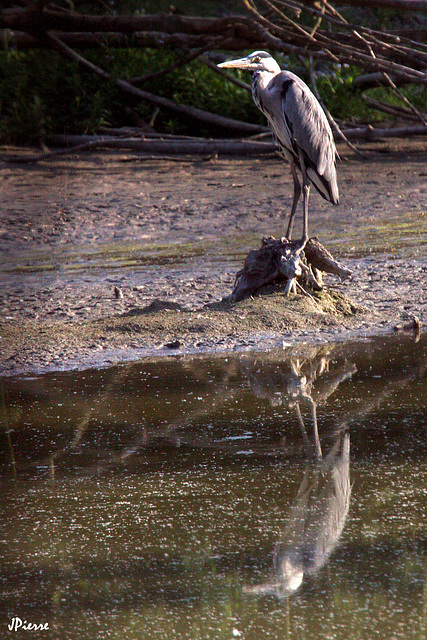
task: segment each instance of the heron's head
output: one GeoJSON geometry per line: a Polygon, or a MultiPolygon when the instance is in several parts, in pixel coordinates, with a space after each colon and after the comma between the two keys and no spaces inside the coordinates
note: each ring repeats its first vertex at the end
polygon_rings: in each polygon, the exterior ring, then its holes
{"type": "Polygon", "coordinates": [[[264,71],[272,73],[277,73],[281,70],[278,64],[271,56],[271,55],[264,51],[256,51],[246,57],[225,62],[218,65],[218,67],[225,68],[234,68],[246,70],[251,72],[260,71],[264,71]]]}

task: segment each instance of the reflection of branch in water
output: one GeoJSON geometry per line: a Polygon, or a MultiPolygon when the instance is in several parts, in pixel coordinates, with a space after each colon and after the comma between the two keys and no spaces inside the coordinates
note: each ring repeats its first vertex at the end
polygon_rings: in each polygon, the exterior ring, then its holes
{"type": "MultiPolygon", "coordinates": [[[[287,397],[289,406],[296,407],[302,431],[306,434],[302,416],[297,399],[304,400],[310,404],[314,427],[315,439],[314,454],[312,444],[305,440],[307,455],[321,458],[320,442],[317,431],[317,405],[310,395],[314,381],[319,376],[329,378],[323,383],[322,392],[317,394],[320,402],[333,393],[341,381],[352,375],[355,370],[354,365],[344,364],[332,372],[329,371],[329,358],[324,355],[322,346],[322,353],[318,355],[319,348],[302,359],[269,363],[260,363],[258,357],[253,360],[241,359],[239,363],[241,372],[249,378],[251,389],[256,397],[267,398],[274,407],[284,403],[284,398],[287,397]],[[308,370],[306,376],[301,373],[302,367],[308,370]]],[[[222,376],[221,384],[215,385],[214,392],[209,394],[209,402],[184,416],[179,416],[167,425],[151,434],[145,429],[135,436],[133,442],[126,446],[118,458],[122,463],[155,440],[166,439],[177,447],[182,443],[198,448],[221,449],[226,447],[229,451],[231,444],[215,441],[208,435],[183,433],[183,429],[196,419],[200,418],[225,404],[236,395],[238,389],[224,387],[223,383],[229,376],[236,377],[239,371],[231,361],[222,376]]],[[[204,380],[206,375],[203,369],[198,373],[198,379],[204,380]]],[[[197,362],[191,366],[192,373],[197,372],[197,362]]],[[[211,379],[205,379],[206,382],[212,383],[211,379]]]]}
{"type": "Polygon", "coordinates": [[[348,413],[348,415],[338,423],[336,430],[338,432],[343,429],[348,428],[351,423],[355,421],[363,418],[376,409],[396,391],[402,392],[403,388],[411,382],[424,376],[427,368],[427,358],[419,363],[417,367],[410,373],[387,382],[381,392],[373,396],[369,401],[365,401],[362,407],[348,413]]]}
{"type": "MultiPolygon", "coordinates": [[[[156,427],[152,432],[144,423],[135,435],[133,434],[132,442],[126,445],[123,451],[119,454],[113,454],[109,459],[98,462],[96,468],[98,473],[106,470],[114,464],[122,462],[153,442],[159,439],[168,439],[179,447],[179,436],[174,434],[179,429],[183,428],[192,421],[211,411],[214,406],[223,404],[235,395],[236,389],[230,389],[225,393],[220,393],[219,388],[215,387],[209,395],[209,401],[204,405],[198,407],[183,417],[178,417],[163,428],[156,427]]],[[[87,407],[76,425],[72,439],[64,446],[55,451],[43,461],[48,463],[52,480],[55,475],[55,464],[61,456],[65,455],[71,451],[75,451],[81,444],[89,425],[95,414],[95,410],[99,410],[104,406],[112,405],[118,389],[128,373],[126,367],[115,368],[113,374],[103,388],[101,393],[97,397],[96,401],[87,407]]],[[[224,375],[226,380],[233,375],[233,371],[225,370],[224,375]]]]}
{"type": "Polygon", "coordinates": [[[47,459],[49,466],[50,476],[53,481],[55,478],[55,464],[59,458],[76,449],[80,445],[95,410],[111,402],[111,398],[115,396],[115,392],[125,375],[125,368],[115,369],[114,374],[104,388],[102,392],[98,397],[98,401],[88,406],[76,426],[74,435],[69,443],[53,452],[47,459]]]}
{"type": "MultiPolygon", "coordinates": [[[[208,385],[209,393],[205,403],[198,406],[185,415],[179,415],[164,427],[157,428],[152,433],[144,426],[142,430],[134,436],[132,443],[128,444],[118,457],[118,461],[123,462],[137,453],[143,448],[160,439],[166,440],[178,447],[184,442],[188,444],[188,438],[176,433],[193,422],[211,413],[213,409],[217,409],[236,396],[237,391],[236,387],[226,385],[236,376],[237,370],[236,363],[232,360],[227,360],[220,370],[220,379],[212,380],[211,374],[207,375],[202,359],[197,359],[182,362],[183,370],[192,374],[192,376],[208,385]]],[[[208,437],[202,439],[199,434],[198,439],[199,446],[208,446],[210,441],[208,437]]]]}
{"type": "MultiPolygon", "coordinates": [[[[183,440],[188,445],[189,439],[176,433],[179,430],[184,428],[196,420],[212,412],[216,407],[220,407],[231,399],[236,396],[236,389],[231,389],[226,392],[219,393],[215,396],[209,395],[209,403],[194,409],[184,416],[179,416],[174,420],[161,429],[157,428],[154,433],[149,433],[145,427],[134,438],[133,442],[125,447],[118,459],[122,462],[138,452],[142,447],[146,447],[155,440],[166,439],[176,446],[180,446],[183,440]]],[[[203,438],[198,437],[199,446],[208,446],[211,441],[209,437],[203,438]]]]}
{"type": "MultiPolygon", "coordinates": [[[[307,454],[309,449],[317,459],[322,455],[317,430],[317,405],[311,397],[313,383],[319,376],[328,378],[323,384],[323,391],[316,395],[322,400],[335,390],[341,380],[348,376],[342,374],[342,368],[329,372],[329,359],[323,351],[316,350],[302,358],[274,364],[273,381],[271,377],[271,369],[262,367],[260,372],[257,366],[257,359],[251,361],[260,375],[258,380],[253,374],[245,359],[228,362],[228,367],[221,371],[220,380],[215,383],[209,376],[209,392],[207,401],[184,415],[179,415],[165,426],[156,426],[153,430],[144,423],[120,452],[97,464],[97,471],[102,472],[113,464],[124,463],[130,458],[156,441],[165,440],[178,447],[182,443],[199,448],[230,449],[230,443],[213,441],[210,435],[203,436],[198,430],[194,437],[185,430],[194,420],[198,420],[228,402],[237,394],[238,388],[224,384],[231,378],[238,377],[239,371],[249,376],[251,387],[255,395],[268,398],[273,405],[275,397],[280,400],[276,404],[282,404],[286,395],[290,407],[295,407],[302,432],[306,434],[300,409],[297,400],[301,400],[310,404],[314,427],[315,441],[314,450],[307,438],[305,442],[307,454]],[[301,372],[303,368],[307,375],[301,372]]],[[[95,409],[112,400],[127,368],[121,368],[111,378],[95,404],[88,408],[76,426],[74,437],[68,445],[53,454],[51,461],[55,461],[61,456],[78,447],[94,414],[95,409]]],[[[204,380],[206,374],[203,368],[199,372],[193,362],[191,372],[197,374],[198,379],[204,380]]]]}
{"type": "Polygon", "coordinates": [[[288,523],[281,541],[277,543],[274,553],[274,578],[267,583],[244,588],[245,593],[258,594],[273,594],[279,597],[284,597],[296,591],[302,583],[304,575],[315,575],[327,561],[337,544],[342,532],[348,513],[351,489],[350,484],[350,437],[348,431],[338,432],[331,450],[321,461],[314,464],[308,462],[299,490],[289,513],[288,523]]]}
{"type": "Polygon", "coordinates": [[[0,405],[1,409],[0,422],[2,424],[7,443],[7,447],[10,457],[10,465],[11,463],[13,477],[16,478],[17,474],[15,454],[11,437],[11,428],[8,411],[6,407],[6,402],[3,383],[2,382],[0,389],[1,389],[0,398],[0,405]]]}
{"type": "MultiPolygon", "coordinates": [[[[96,453],[96,472],[101,472],[118,463],[125,463],[131,457],[156,441],[165,441],[178,447],[182,444],[196,448],[222,450],[231,455],[241,449],[238,438],[215,438],[214,430],[201,429],[199,424],[192,427],[194,420],[199,422],[228,403],[249,385],[255,397],[268,400],[271,405],[288,407],[295,412],[303,440],[297,447],[304,445],[305,454],[311,458],[320,459],[322,455],[323,437],[321,446],[317,420],[319,407],[333,394],[341,382],[351,377],[356,370],[355,365],[343,359],[338,366],[336,346],[313,345],[296,350],[292,349],[291,356],[281,353],[280,359],[275,352],[253,356],[244,355],[227,359],[227,366],[222,360],[215,370],[207,369],[202,360],[189,360],[183,363],[182,370],[190,373],[190,377],[205,385],[205,392],[196,405],[189,402],[166,423],[156,424],[153,420],[149,425],[144,418],[145,413],[133,423],[127,441],[121,450],[105,451],[99,448],[94,451],[87,446],[84,450],[85,455],[96,453]],[[311,418],[312,430],[305,427],[311,418]],[[303,407],[308,407],[310,414],[303,407]]],[[[48,456],[31,464],[49,463],[52,475],[60,457],[78,449],[83,443],[88,426],[96,419],[98,410],[104,406],[113,407],[118,389],[129,372],[126,367],[115,368],[101,387],[99,394],[90,406],[86,404],[67,444],[48,456]]],[[[389,382],[369,398],[368,404],[360,404],[355,413],[349,413],[335,425],[337,431],[365,415],[386,400],[391,393],[422,374],[425,368],[425,362],[421,362],[413,372],[389,382]]],[[[263,438],[256,441],[252,439],[250,449],[259,454],[282,454],[293,449],[285,444],[284,436],[280,444],[263,438]]]]}

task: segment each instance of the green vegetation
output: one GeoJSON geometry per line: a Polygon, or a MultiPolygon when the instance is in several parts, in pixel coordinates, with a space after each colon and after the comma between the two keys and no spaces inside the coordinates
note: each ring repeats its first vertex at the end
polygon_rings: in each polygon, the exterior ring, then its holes
{"type": "MultiPolygon", "coordinates": [[[[383,113],[366,105],[361,97],[362,91],[353,85],[353,81],[364,72],[356,67],[333,65],[329,73],[319,75],[317,84],[319,92],[331,113],[339,120],[358,122],[379,122],[387,120],[387,116],[383,113]]],[[[417,108],[425,111],[427,107],[427,94],[424,88],[413,84],[408,84],[400,89],[402,94],[417,108]]],[[[398,106],[405,107],[404,101],[396,95],[394,91],[387,87],[380,87],[364,90],[365,95],[377,100],[398,106]]]]}
{"type": "MultiPolygon", "coordinates": [[[[53,51],[39,50],[1,50],[0,55],[0,143],[39,144],[49,133],[94,133],[101,127],[118,127],[150,122],[156,112],[154,105],[134,98],[117,88],[112,81],[105,81],[53,51]]],[[[155,77],[136,86],[184,105],[193,106],[231,118],[262,124],[264,119],[254,105],[249,93],[222,78],[198,59],[161,77],[155,77]]],[[[336,118],[346,121],[361,122],[376,122],[387,119],[386,115],[367,106],[352,81],[362,71],[354,67],[336,65],[322,69],[318,82],[318,88],[327,107],[336,118]]],[[[149,75],[179,61],[184,52],[165,49],[140,49],[132,47],[132,38],[129,39],[129,48],[119,49],[109,46],[107,37],[99,49],[82,51],[84,56],[115,77],[126,79],[149,75]]],[[[215,137],[232,135],[231,131],[207,125],[162,108],[155,116],[155,129],[160,132],[215,137]]],[[[239,2],[230,0],[220,3],[195,0],[191,2],[174,2],[176,11],[192,15],[214,15],[219,11],[239,11],[239,2]]],[[[141,3],[137,0],[115,0],[105,12],[142,14],[141,3]]],[[[426,92],[414,85],[407,85],[403,90],[412,103],[422,110],[426,110],[426,92]]],[[[365,92],[376,99],[403,105],[402,101],[387,88],[375,88],[365,92]]],[[[171,4],[165,0],[153,0],[144,4],[144,13],[167,11],[171,4]]],[[[75,7],[82,12],[99,12],[102,4],[92,5],[90,0],[75,7]]],[[[291,69],[302,67],[301,59],[286,58],[282,61],[291,69]]],[[[250,82],[249,74],[238,72],[242,80],[250,82]]]]}
{"type": "MultiPolygon", "coordinates": [[[[146,124],[151,120],[154,110],[153,104],[140,101],[122,93],[112,82],[106,82],[52,51],[0,52],[0,138],[3,143],[16,142],[30,144],[38,143],[48,133],[93,133],[101,126],[121,126],[133,124],[137,114],[146,124]]],[[[141,84],[141,88],[180,103],[219,113],[228,117],[262,123],[262,117],[258,112],[249,93],[226,81],[197,60],[185,66],[157,79],[141,84]]],[[[150,74],[178,60],[179,54],[166,50],[111,49],[106,46],[100,50],[85,52],[86,57],[116,77],[127,79],[137,76],[150,74]]],[[[163,110],[156,117],[155,128],[160,131],[181,134],[222,136],[225,132],[163,110]]]]}

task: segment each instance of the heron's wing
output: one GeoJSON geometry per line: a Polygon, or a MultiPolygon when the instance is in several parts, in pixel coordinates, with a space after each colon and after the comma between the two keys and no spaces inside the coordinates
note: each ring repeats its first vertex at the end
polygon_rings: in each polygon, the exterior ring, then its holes
{"type": "Polygon", "coordinates": [[[271,99],[271,104],[275,112],[274,117],[275,123],[274,127],[275,133],[281,143],[285,145],[299,165],[299,152],[302,152],[307,172],[313,183],[322,195],[333,202],[337,203],[339,198],[336,177],[335,163],[336,153],[332,132],[324,112],[318,101],[310,90],[300,78],[288,71],[283,71],[275,76],[270,89],[271,99]]]}

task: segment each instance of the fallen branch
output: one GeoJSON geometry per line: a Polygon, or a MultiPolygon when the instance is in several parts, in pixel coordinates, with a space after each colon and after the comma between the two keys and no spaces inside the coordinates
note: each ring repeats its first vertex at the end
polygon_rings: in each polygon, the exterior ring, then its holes
{"type": "MultiPolygon", "coordinates": [[[[169,33],[153,31],[136,31],[131,34],[110,31],[100,32],[91,32],[65,31],[60,33],[61,40],[70,47],[81,49],[97,49],[104,45],[110,48],[161,48],[190,50],[205,47],[215,50],[214,41],[218,36],[210,37],[213,44],[209,45],[209,36],[206,32],[198,35],[179,33],[169,33]]],[[[47,40],[40,40],[37,36],[18,30],[5,29],[0,30],[0,49],[8,50],[17,48],[21,50],[32,49],[51,49],[55,46],[47,40]]],[[[239,51],[250,48],[259,49],[267,46],[265,38],[254,30],[250,37],[238,34],[226,37],[225,44],[222,48],[231,51],[239,51]]],[[[400,29],[381,34],[384,39],[391,38],[397,41],[406,41],[409,46],[423,47],[423,43],[427,42],[427,29],[400,29]]],[[[308,5],[304,10],[314,15],[318,13],[308,5]]],[[[339,40],[343,36],[338,33],[334,36],[339,40]]]]}
{"type": "MultiPolygon", "coordinates": [[[[274,24],[271,19],[271,7],[275,5],[285,6],[295,11],[298,6],[302,11],[305,5],[300,2],[281,0],[263,0],[270,13],[262,14],[251,0],[241,0],[255,23],[262,27],[264,33],[268,35],[276,41],[276,49],[287,52],[291,42],[295,52],[304,55],[309,51],[312,56],[325,60],[355,64],[373,71],[381,71],[404,77],[408,81],[423,83],[427,83],[426,63],[422,58],[414,65],[414,50],[390,45],[390,37],[386,36],[381,36],[381,32],[374,32],[368,29],[361,29],[365,40],[369,38],[371,46],[375,48],[375,57],[362,45],[358,41],[358,37],[351,25],[344,24],[334,17],[318,12],[322,19],[335,24],[339,23],[341,29],[348,29],[347,33],[343,31],[339,32],[317,31],[314,36],[311,32],[300,29],[296,30],[290,23],[288,19],[284,21],[280,18],[280,11],[274,24]]],[[[394,43],[398,41],[391,38],[394,43]]]]}
{"type": "Polygon", "coordinates": [[[67,148],[57,149],[33,155],[5,155],[1,157],[3,161],[24,164],[30,164],[45,160],[53,159],[59,156],[68,155],[95,148],[102,146],[99,140],[92,140],[85,143],[83,143],[67,148]]]}
{"type": "Polygon", "coordinates": [[[234,36],[245,39],[252,33],[249,21],[244,16],[233,16],[225,18],[185,16],[175,13],[163,13],[152,15],[135,16],[131,15],[91,15],[48,8],[36,11],[28,5],[24,7],[4,8],[0,11],[0,28],[8,29],[32,33],[36,31],[75,32],[106,33],[110,32],[131,35],[137,32],[156,32],[170,34],[176,33],[192,35],[203,35],[227,37],[234,36]]]}
{"type": "MultiPolygon", "coordinates": [[[[270,141],[240,139],[216,139],[186,138],[171,136],[160,137],[162,134],[143,134],[142,137],[134,138],[127,137],[118,139],[114,136],[100,136],[100,142],[106,146],[115,145],[119,148],[131,148],[144,151],[175,153],[192,153],[191,148],[196,153],[200,152],[205,153],[208,148],[210,152],[226,153],[244,153],[246,148],[248,153],[266,153],[278,150],[277,144],[272,140],[270,131],[266,130],[270,141]]],[[[387,128],[382,129],[368,126],[342,129],[347,138],[355,139],[368,140],[392,137],[405,137],[421,135],[427,135],[427,128],[422,126],[387,128]]],[[[48,143],[55,146],[64,146],[83,144],[93,139],[93,136],[85,135],[70,135],[56,134],[47,137],[48,143]]]]}
{"type": "Polygon", "coordinates": [[[88,60],[66,45],[54,34],[49,33],[45,36],[53,42],[58,50],[64,55],[70,59],[78,62],[99,76],[106,80],[113,80],[114,84],[124,91],[141,99],[146,100],[160,107],[166,108],[180,113],[188,117],[219,126],[229,128],[248,133],[253,133],[266,130],[266,127],[251,124],[231,119],[193,107],[182,105],[140,89],[125,81],[119,78],[114,78],[107,72],[88,60]]]}
{"type": "Polygon", "coordinates": [[[150,81],[154,79],[158,79],[170,73],[176,69],[180,68],[193,61],[207,51],[220,45],[223,40],[222,38],[217,38],[208,44],[202,47],[192,51],[186,56],[185,56],[176,62],[158,71],[142,76],[133,77],[129,79],[129,83],[134,84],[141,84],[150,81]]]}
{"type": "MultiPolygon", "coordinates": [[[[298,53],[304,56],[308,49],[312,55],[321,59],[358,64],[374,71],[380,69],[389,73],[395,72],[416,82],[423,82],[425,67],[422,58],[411,68],[414,56],[420,56],[420,51],[415,51],[416,47],[421,48],[423,29],[410,33],[422,35],[419,42],[408,41],[408,47],[404,48],[398,36],[364,28],[360,28],[364,35],[370,34],[378,49],[376,63],[352,42],[352,29],[357,27],[347,24],[328,3],[326,10],[308,1],[284,0],[264,0],[268,6],[269,12],[275,11],[275,22],[262,15],[251,2],[242,0],[251,17],[238,15],[221,18],[188,17],[175,14],[166,14],[139,16],[112,15],[100,16],[86,15],[63,10],[31,5],[0,10],[0,28],[4,28],[5,42],[9,36],[7,30],[24,33],[29,37],[36,38],[39,46],[49,45],[49,40],[38,38],[41,33],[57,32],[64,42],[74,34],[82,40],[85,32],[91,47],[94,42],[92,34],[103,34],[104,41],[111,33],[111,38],[122,44],[121,36],[135,38],[139,45],[160,47],[173,45],[171,38],[175,38],[175,45],[187,50],[207,46],[210,42],[221,37],[223,49],[261,48],[268,46],[280,51],[298,53]],[[314,31],[289,18],[280,8],[290,8],[294,13],[304,11],[338,27],[332,35],[326,30],[314,31]],[[395,45],[393,51],[386,48],[389,43],[395,45]],[[416,73],[419,67],[422,73],[416,73]]],[[[393,1],[406,8],[427,7],[427,0],[385,0],[388,5],[393,1]]],[[[382,0],[371,0],[371,4],[383,5],[382,0]]]]}
{"type": "MultiPolygon", "coordinates": [[[[215,49],[215,42],[219,37],[204,33],[198,35],[178,33],[167,33],[155,31],[135,32],[131,34],[107,31],[103,32],[79,32],[60,32],[61,41],[73,48],[84,49],[96,49],[107,46],[111,48],[149,48],[160,49],[167,48],[173,50],[188,50],[206,47],[211,50],[215,49]]],[[[21,50],[30,49],[55,49],[54,44],[48,40],[20,31],[11,31],[3,28],[0,32],[0,49],[6,49],[17,48],[21,50]]],[[[265,40],[247,39],[238,35],[234,37],[221,38],[225,49],[240,51],[247,48],[265,46],[265,40]]]]}
{"type": "MultiPolygon", "coordinates": [[[[427,13],[427,0],[334,0],[336,5],[349,5],[360,6],[364,8],[391,9],[397,9],[401,11],[414,11],[416,12],[427,13]]],[[[311,4],[312,0],[299,0],[304,4],[311,4]]]]}
{"type": "Polygon", "coordinates": [[[393,81],[389,75],[384,73],[384,77],[386,81],[393,90],[396,95],[405,103],[414,116],[427,128],[427,120],[426,115],[416,108],[400,90],[393,81]]]}
{"type": "Polygon", "coordinates": [[[65,149],[52,151],[35,155],[12,156],[4,155],[2,159],[11,162],[21,162],[26,163],[49,159],[61,155],[73,153],[96,148],[103,148],[127,150],[138,152],[163,155],[167,154],[174,155],[207,155],[211,156],[215,154],[230,155],[261,155],[274,152],[278,148],[274,142],[262,142],[243,140],[182,139],[128,138],[122,138],[115,136],[63,135],[52,135],[47,137],[47,143],[56,147],[68,147],[65,149]]]}
{"type": "Polygon", "coordinates": [[[379,128],[375,128],[369,125],[346,130],[343,131],[348,139],[372,140],[390,137],[406,137],[423,135],[427,135],[427,127],[421,126],[406,127],[386,128],[383,129],[379,128]]]}
{"type": "Polygon", "coordinates": [[[393,116],[395,117],[412,120],[418,121],[418,117],[408,108],[402,106],[394,105],[381,101],[373,99],[369,96],[362,94],[361,96],[363,101],[370,107],[393,116]]]}
{"type": "MultiPolygon", "coordinates": [[[[169,155],[173,156],[180,155],[249,155],[253,156],[271,154],[276,154],[278,147],[274,141],[226,139],[216,139],[186,138],[170,136],[162,139],[159,134],[146,135],[141,133],[141,137],[121,137],[117,135],[94,136],[90,135],[67,135],[58,134],[47,136],[46,140],[48,144],[57,148],[67,147],[61,151],[55,150],[30,156],[26,155],[18,156],[3,155],[2,159],[6,161],[27,163],[50,159],[58,155],[70,154],[86,150],[105,148],[127,150],[142,153],[156,154],[162,156],[169,155]]],[[[427,135],[427,127],[418,126],[387,129],[375,129],[368,126],[363,128],[344,129],[345,137],[361,140],[374,140],[389,137],[405,137],[423,135],[427,135]]]]}
{"type": "MultiPolygon", "coordinates": [[[[148,151],[168,152],[187,153],[189,149],[193,148],[197,154],[199,148],[204,152],[208,149],[222,153],[241,153],[244,149],[248,149],[250,153],[258,151],[262,153],[271,152],[278,150],[277,144],[273,141],[270,130],[266,129],[265,134],[269,139],[268,141],[248,139],[208,139],[158,134],[141,134],[141,137],[124,137],[118,139],[114,136],[100,136],[100,141],[107,146],[117,143],[118,148],[122,144],[124,148],[133,148],[148,151]]],[[[421,135],[427,135],[427,128],[422,126],[387,128],[375,128],[370,125],[365,126],[342,129],[347,138],[355,139],[368,140],[392,137],[405,137],[421,135]]],[[[94,138],[89,135],[77,135],[55,134],[47,137],[48,144],[55,146],[67,146],[86,143],[94,138]]]]}
{"type": "MultiPolygon", "coordinates": [[[[427,127],[427,122],[424,114],[421,113],[402,93],[393,81],[389,74],[388,74],[383,71],[382,74],[385,80],[388,85],[399,98],[408,106],[412,113],[416,115],[418,119],[423,125],[427,127]]],[[[355,31],[352,32],[364,42],[371,56],[376,60],[376,56],[370,43],[363,37],[355,31]]]]}
{"type": "MultiPolygon", "coordinates": [[[[383,74],[380,72],[375,72],[373,73],[363,74],[354,78],[353,83],[352,81],[353,86],[363,91],[381,86],[386,86],[388,84],[384,78],[383,74]]],[[[398,79],[393,77],[394,82],[404,84],[404,79],[398,79]]]]}

